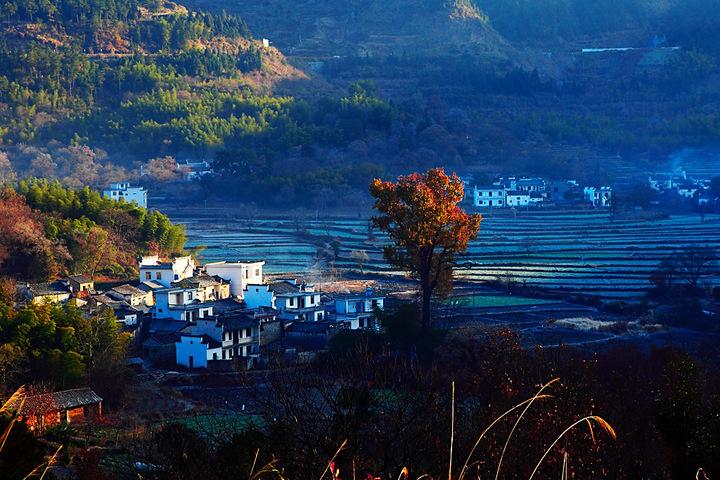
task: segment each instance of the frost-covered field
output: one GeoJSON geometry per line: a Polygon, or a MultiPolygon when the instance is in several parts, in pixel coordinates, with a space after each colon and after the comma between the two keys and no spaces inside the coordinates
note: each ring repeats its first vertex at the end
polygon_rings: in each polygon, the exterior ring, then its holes
{"type": "MultiPolygon", "coordinates": [[[[653,219],[612,219],[607,211],[587,210],[531,210],[513,215],[505,211],[485,214],[479,238],[471,244],[468,254],[461,260],[460,274],[468,279],[510,281],[570,291],[591,293],[611,297],[630,297],[639,295],[650,286],[649,276],[663,258],[692,245],[720,247],[720,216],[706,216],[705,221],[695,214],[653,219]]],[[[393,272],[382,259],[381,250],[387,239],[377,232],[369,236],[367,219],[316,219],[266,218],[253,220],[250,229],[247,221],[226,216],[194,218],[190,213],[172,215],[174,220],[187,224],[189,245],[204,245],[208,247],[202,254],[206,261],[225,259],[267,259],[267,272],[273,273],[310,271],[317,268],[318,245],[335,238],[339,243],[339,256],[335,267],[358,269],[352,257],[352,251],[365,250],[371,259],[365,267],[366,271],[393,272]]],[[[720,284],[718,276],[706,280],[712,284],[720,284]]]]}

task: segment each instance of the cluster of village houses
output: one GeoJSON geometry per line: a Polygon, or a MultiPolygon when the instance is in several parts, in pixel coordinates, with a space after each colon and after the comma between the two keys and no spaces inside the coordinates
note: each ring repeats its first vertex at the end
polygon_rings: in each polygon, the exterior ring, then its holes
{"type": "Polygon", "coordinates": [[[139,262],[139,280],[98,291],[92,279],[78,274],[52,283],[20,285],[19,292],[26,303],[63,303],[73,299],[87,315],[93,315],[104,309],[111,309],[122,326],[136,336],[142,355],[134,361],[166,367],[207,368],[219,370],[249,367],[274,355],[279,355],[300,361],[327,347],[329,339],[344,329],[376,329],[375,311],[384,308],[385,298],[368,290],[355,294],[328,295],[316,290],[314,286],[292,279],[277,279],[266,283],[263,274],[264,261],[244,262],[220,262],[198,265],[190,255],[167,260],[154,256],[145,256],[139,262]]]}
{"type": "Polygon", "coordinates": [[[659,173],[648,176],[648,185],[656,192],[661,195],[670,195],[692,200],[696,205],[700,206],[707,205],[717,199],[711,194],[710,188],[711,178],[695,178],[688,176],[685,170],[680,170],[673,173],[659,173]]]}
{"type": "Polygon", "coordinates": [[[610,207],[612,203],[612,188],[608,186],[581,186],[576,180],[569,180],[550,182],[538,177],[531,178],[510,176],[511,177],[498,177],[491,185],[483,186],[474,186],[472,192],[473,206],[480,208],[512,208],[538,206],[549,203],[557,204],[574,203],[580,202],[597,207],[610,207]]]}

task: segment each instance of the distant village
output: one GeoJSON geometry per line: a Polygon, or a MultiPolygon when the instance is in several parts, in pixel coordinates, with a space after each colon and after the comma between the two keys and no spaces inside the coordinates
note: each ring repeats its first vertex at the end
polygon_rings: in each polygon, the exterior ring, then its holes
{"type": "MultiPolygon", "coordinates": [[[[475,207],[482,208],[507,208],[534,207],[549,203],[556,204],[573,204],[583,203],[597,207],[612,207],[612,188],[608,186],[581,186],[576,180],[554,181],[547,181],[542,178],[536,177],[531,178],[510,176],[511,177],[499,177],[489,185],[472,187],[472,202],[475,207]]],[[[465,178],[466,189],[470,181],[465,178]]]]}
{"type": "MultiPolygon", "coordinates": [[[[563,206],[582,205],[601,208],[615,207],[615,188],[608,185],[584,185],[576,180],[548,180],[538,177],[499,176],[488,185],[475,185],[471,177],[462,177],[466,187],[466,202],[480,209],[537,207],[544,206],[563,206]]],[[[635,195],[638,185],[647,185],[651,198],[647,199],[650,205],[658,205],[675,201],[684,201],[692,207],[701,210],[705,207],[716,206],[720,201],[711,188],[711,178],[694,178],[681,169],[671,173],[655,173],[629,187],[630,193],[635,195]]],[[[629,192],[623,191],[624,197],[629,192]]]]}
{"type": "MultiPolygon", "coordinates": [[[[460,176],[465,185],[465,203],[480,209],[499,209],[528,208],[544,206],[586,206],[602,208],[615,207],[614,190],[620,186],[593,184],[584,184],[574,179],[554,180],[538,177],[531,177],[515,175],[507,176],[497,176],[491,180],[479,183],[470,175],[460,176]]],[[[651,188],[657,198],[650,199],[649,204],[658,205],[673,200],[684,200],[697,209],[714,206],[720,206],[720,199],[711,193],[711,178],[697,178],[690,176],[681,168],[671,172],[650,173],[646,178],[636,178],[634,184],[629,186],[630,190],[636,190],[638,185],[644,184],[651,188]]],[[[126,182],[111,183],[103,192],[103,196],[114,200],[134,203],[143,208],[148,208],[148,189],[126,182]]],[[[174,161],[173,173],[179,181],[191,183],[214,173],[211,163],[205,160],[174,161]]],[[[145,166],[140,169],[141,178],[150,176],[145,166]]],[[[622,191],[623,197],[628,192],[622,191]]]]}
{"type": "Polygon", "coordinates": [[[85,315],[92,316],[105,311],[112,311],[123,329],[134,336],[139,355],[130,360],[133,365],[172,368],[204,368],[221,371],[249,368],[273,356],[299,361],[309,360],[317,352],[327,348],[329,339],[341,330],[376,329],[375,312],[384,308],[385,298],[369,289],[357,294],[329,295],[317,290],[314,286],[291,278],[266,281],[263,274],[264,261],[238,262],[217,262],[199,266],[191,256],[163,259],[156,256],[145,256],[138,262],[139,276],[136,281],[100,290],[91,279],[83,275],[75,275],[50,283],[20,285],[18,293],[24,302],[36,304],[61,304],[74,301],[85,315]]]}

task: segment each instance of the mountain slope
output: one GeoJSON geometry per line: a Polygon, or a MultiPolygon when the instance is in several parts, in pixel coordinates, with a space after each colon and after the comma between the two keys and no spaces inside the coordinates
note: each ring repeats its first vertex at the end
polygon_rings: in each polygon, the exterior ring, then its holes
{"type": "Polygon", "coordinates": [[[457,0],[450,2],[443,0],[356,0],[340,2],[321,0],[269,0],[262,2],[237,1],[191,0],[188,4],[205,9],[218,11],[222,10],[242,14],[256,35],[268,38],[287,54],[298,57],[323,58],[335,56],[371,55],[438,55],[450,53],[472,53],[502,59],[512,52],[509,44],[493,30],[482,11],[470,0],[457,0]]]}

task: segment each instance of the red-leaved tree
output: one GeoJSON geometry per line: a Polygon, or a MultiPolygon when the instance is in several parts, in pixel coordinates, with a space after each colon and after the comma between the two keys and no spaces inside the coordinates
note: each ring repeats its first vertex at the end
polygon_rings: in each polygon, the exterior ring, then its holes
{"type": "Polygon", "coordinates": [[[481,220],[481,214],[466,214],[458,204],[464,197],[463,182],[454,174],[448,176],[442,168],[433,168],[422,174],[416,173],[398,178],[397,182],[374,180],[369,191],[375,199],[374,208],[381,214],[373,218],[374,225],[387,232],[395,244],[385,247],[385,258],[392,264],[409,272],[412,277],[418,279],[422,302],[422,327],[426,330],[431,328],[431,301],[433,296],[447,294],[451,288],[454,268],[457,255],[465,251],[470,240],[477,238],[481,220]]]}

